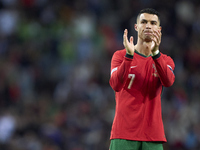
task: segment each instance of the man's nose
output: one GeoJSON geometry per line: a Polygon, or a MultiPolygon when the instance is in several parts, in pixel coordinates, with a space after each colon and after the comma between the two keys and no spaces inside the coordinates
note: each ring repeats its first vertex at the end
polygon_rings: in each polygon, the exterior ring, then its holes
{"type": "Polygon", "coordinates": [[[151,24],[148,22],[146,25],[147,30],[148,29],[151,29],[151,24]]]}

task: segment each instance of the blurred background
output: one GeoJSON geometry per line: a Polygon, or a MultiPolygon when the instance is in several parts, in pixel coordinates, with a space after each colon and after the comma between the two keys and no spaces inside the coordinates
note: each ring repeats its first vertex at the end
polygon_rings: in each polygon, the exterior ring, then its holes
{"type": "Polygon", "coordinates": [[[164,150],[200,150],[200,104],[200,0],[0,0],[0,150],[108,150],[110,132],[115,110],[114,92],[109,85],[110,71],[110,63],[112,55],[116,50],[123,49],[122,39],[124,28],[129,29],[129,35],[133,35],[136,39],[137,35],[134,29],[134,24],[136,20],[136,16],[140,10],[146,7],[151,7],[161,12],[162,42],[160,48],[161,52],[171,56],[175,62],[176,67],[175,69],[176,81],[172,87],[164,89],[162,97],[162,104],[163,118],[166,135],[168,142],[164,144],[164,150]]]}

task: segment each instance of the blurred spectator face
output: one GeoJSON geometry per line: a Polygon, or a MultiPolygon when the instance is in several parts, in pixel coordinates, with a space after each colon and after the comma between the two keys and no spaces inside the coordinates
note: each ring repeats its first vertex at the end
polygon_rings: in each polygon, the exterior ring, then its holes
{"type": "Polygon", "coordinates": [[[135,24],[135,29],[138,33],[138,37],[143,40],[147,42],[151,42],[153,37],[154,37],[153,34],[154,31],[158,31],[158,30],[160,31],[161,29],[159,20],[157,15],[145,13],[144,13],[140,15],[137,20],[137,24],[135,24]]]}

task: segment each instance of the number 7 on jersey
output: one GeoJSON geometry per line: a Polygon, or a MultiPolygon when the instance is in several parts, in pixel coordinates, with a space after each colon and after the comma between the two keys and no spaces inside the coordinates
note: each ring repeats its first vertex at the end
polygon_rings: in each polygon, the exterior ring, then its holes
{"type": "Polygon", "coordinates": [[[134,77],[135,79],[135,74],[128,74],[128,78],[131,78],[130,82],[128,86],[128,89],[130,89],[133,83],[134,77]]]}

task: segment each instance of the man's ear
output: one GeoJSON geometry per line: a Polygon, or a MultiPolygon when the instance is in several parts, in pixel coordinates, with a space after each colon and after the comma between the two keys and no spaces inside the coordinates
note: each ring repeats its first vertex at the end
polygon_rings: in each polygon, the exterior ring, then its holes
{"type": "Polygon", "coordinates": [[[136,25],[135,23],[134,27],[137,32],[138,30],[137,23],[136,25]]]}
{"type": "Polygon", "coordinates": [[[160,26],[159,28],[161,32],[162,28],[162,27],[160,26]]]}

